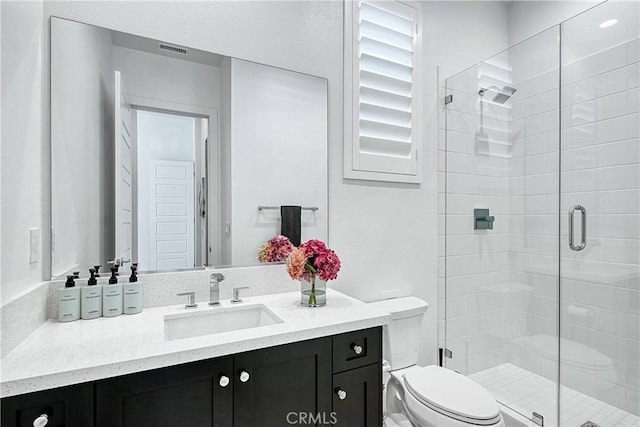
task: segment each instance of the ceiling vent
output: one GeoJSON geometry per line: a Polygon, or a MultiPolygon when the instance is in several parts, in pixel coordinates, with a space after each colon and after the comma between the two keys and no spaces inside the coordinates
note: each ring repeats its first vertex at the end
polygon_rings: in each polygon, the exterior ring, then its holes
{"type": "Polygon", "coordinates": [[[159,49],[165,50],[173,53],[186,55],[188,53],[187,49],[181,47],[160,43],[159,45],[159,49]]]}

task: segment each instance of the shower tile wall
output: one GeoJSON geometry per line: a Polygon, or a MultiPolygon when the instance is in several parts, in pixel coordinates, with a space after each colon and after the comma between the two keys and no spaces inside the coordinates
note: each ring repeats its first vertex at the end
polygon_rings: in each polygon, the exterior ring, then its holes
{"type": "MultiPolygon", "coordinates": [[[[452,78],[446,94],[453,94],[454,100],[446,112],[447,150],[441,144],[440,159],[441,180],[446,175],[446,186],[440,187],[441,247],[446,243],[446,300],[444,289],[445,266],[443,256],[440,264],[441,288],[440,297],[442,314],[446,304],[446,347],[453,352],[454,358],[446,362],[448,367],[464,373],[475,372],[505,362],[504,336],[507,319],[506,301],[508,281],[508,240],[506,215],[508,210],[508,189],[507,185],[509,140],[509,110],[503,105],[489,102],[496,92],[488,91],[485,96],[489,100],[483,104],[483,125],[481,130],[479,108],[480,104],[479,89],[506,85],[509,80],[506,57],[499,56],[452,78]],[[474,231],[473,208],[489,208],[497,219],[493,231],[474,231]],[[446,205],[446,235],[444,219],[446,205]]],[[[444,348],[444,319],[441,318],[441,343],[444,348]]],[[[444,138],[444,120],[440,120],[442,140],[444,138]]]]}
{"type": "MultiPolygon", "coordinates": [[[[510,126],[511,144],[508,181],[509,195],[509,292],[507,305],[508,321],[507,362],[555,381],[557,377],[558,291],[558,262],[559,158],[558,153],[560,141],[559,105],[560,77],[558,68],[559,48],[557,39],[559,31],[557,27],[510,49],[512,86],[518,89],[511,101],[511,121],[510,126]]],[[[554,410],[553,406],[549,408],[529,408],[549,418],[554,410]]]]}
{"type": "Polygon", "coordinates": [[[562,207],[582,204],[587,209],[588,243],[585,251],[575,252],[567,247],[567,222],[563,216],[561,224],[562,240],[561,252],[562,260],[561,329],[563,338],[562,379],[563,384],[640,416],[639,380],[640,376],[640,286],[639,282],[640,260],[640,144],[639,118],[640,42],[637,38],[564,65],[562,85],[562,207]],[[582,360],[608,362],[609,368],[593,367],[577,369],[572,362],[572,342],[589,347],[582,360]]]}

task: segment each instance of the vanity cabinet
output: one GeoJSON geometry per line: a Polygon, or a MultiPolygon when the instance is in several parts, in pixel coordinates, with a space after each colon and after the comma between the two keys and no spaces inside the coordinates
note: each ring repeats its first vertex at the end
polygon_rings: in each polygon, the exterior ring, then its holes
{"type": "Polygon", "coordinates": [[[150,427],[187,425],[191,427],[224,427],[232,425],[233,386],[232,388],[233,356],[227,356],[123,376],[96,382],[96,427],[150,427]]]}
{"type": "Polygon", "coordinates": [[[44,413],[49,415],[48,427],[173,427],[178,426],[201,427],[250,427],[298,425],[335,425],[353,427],[380,427],[382,423],[381,398],[381,327],[303,341],[101,380],[84,384],[2,399],[2,427],[32,427],[34,419],[44,413]]]}
{"type": "Polygon", "coordinates": [[[45,425],[49,427],[63,427],[67,426],[82,427],[94,427],[94,405],[93,383],[82,384],[5,398],[1,401],[1,427],[32,427],[36,425],[45,425]],[[35,425],[36,419],[40,423],[35,425]]]}
{"type": "Polygon", "coordinates": [[[234,380],[234,427],[275,426],[285,426],[311,414],[319,414],[328,419],[331,412],[331,376],[332,372],[331,361],[332,338],[328,337],[239,354],[234,357],[236,376],[234,380]]]}

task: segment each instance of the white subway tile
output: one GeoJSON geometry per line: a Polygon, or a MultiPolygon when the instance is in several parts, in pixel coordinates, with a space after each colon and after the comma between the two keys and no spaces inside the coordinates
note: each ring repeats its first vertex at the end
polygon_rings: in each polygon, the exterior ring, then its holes
{"type": "Polygon", "coordinates": [[[624,91],[619,93],[599,98],[597,99],[597,120],[604,120],[622,115],[627,112],[627,95],[624,91]]]}
{"type": "Polygon", "coordinates": [[[622,67],[602,74],[597,77],[597,97],[602,97],[626,90],[627,86],[627,67],[622,67]]]}
{"type": "Polygon", "coordinates": [[[640,88],[636,87],[627,91],[627,104],[626,109],[627,109],[626,113],[636,113],[640,111],[640,88]]]}
{"type": "Polygon", "coordinates": [[[597,122],[597,141],[599,144],[616,141],[627,139],[628,135],[628,131],[627,129],[629,118],[627,117],[619,117],[597,122]]]}
{"type": "Polygon", "coordinates": [[[627,66],[627,88],[632,88],[640,86],[640,63],[636,62],[637,63],[627,66]]]}
{"type": "Polygon", "coordinates": [[[627,43],[627,61],[629,64],[637,62],[640,60],[640,39],[636,38],[636,39],[631,41],[627,43]]]}
{"type": "Polygon", "coordinates": [[[597,72],[601,73],[627,65],[627,46],[623,44],[618,46],[601,52],[595,55],[597,59],[597,72]]]}
{"type": "Polygon", "coordinates": [[[628,140],[604,145],[597,146],[597,166],[602,167],[640,163],[640,139],[632,139],[628,140]]]}
{"type": "Polygon", "coordinates": [[[598,128],[602,122],[598,122],[574,127],[569,127],[562,130],[562,139],[561,143],[563,149],[584,147],[596,144],[598,141],[598,128]]]}

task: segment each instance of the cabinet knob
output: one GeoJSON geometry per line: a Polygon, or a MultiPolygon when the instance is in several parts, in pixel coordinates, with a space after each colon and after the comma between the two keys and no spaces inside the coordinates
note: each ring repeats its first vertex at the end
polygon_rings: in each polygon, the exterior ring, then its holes
{"type": "Polygon", "coordinates": [[[363,352],[363,347],[360,345],[354,343],[353,345],[352,343],[352,349],[356,355],[361,355],[363,352]]]}
{"type": "Polygon", "coordinates": [[[249,373],[245,371],[241,371],[239,377],[240,381],[244,383],[248,381],[250,377],[249,373]]]}
{"type": "Polygon", "coordinates": [[[219,385],[224,388],[225,387],[226,387],[229,385],[230,381],[229,377],[225,375],[220,375],[219,378],[219,385]]]}
{"type": "Polygon", "coordinates": [[[345,400],[347,397],[347,393],[346,391],[339,388],[338,388],[335,390],[336,394],[340,400],[345,400]]]}
{"type": "Polygon", "coordinates": [[[46,414],[42,414],[36,418],[33,422],[33,427],[45,427],[48,423],[48,415],[46,414]]]}

